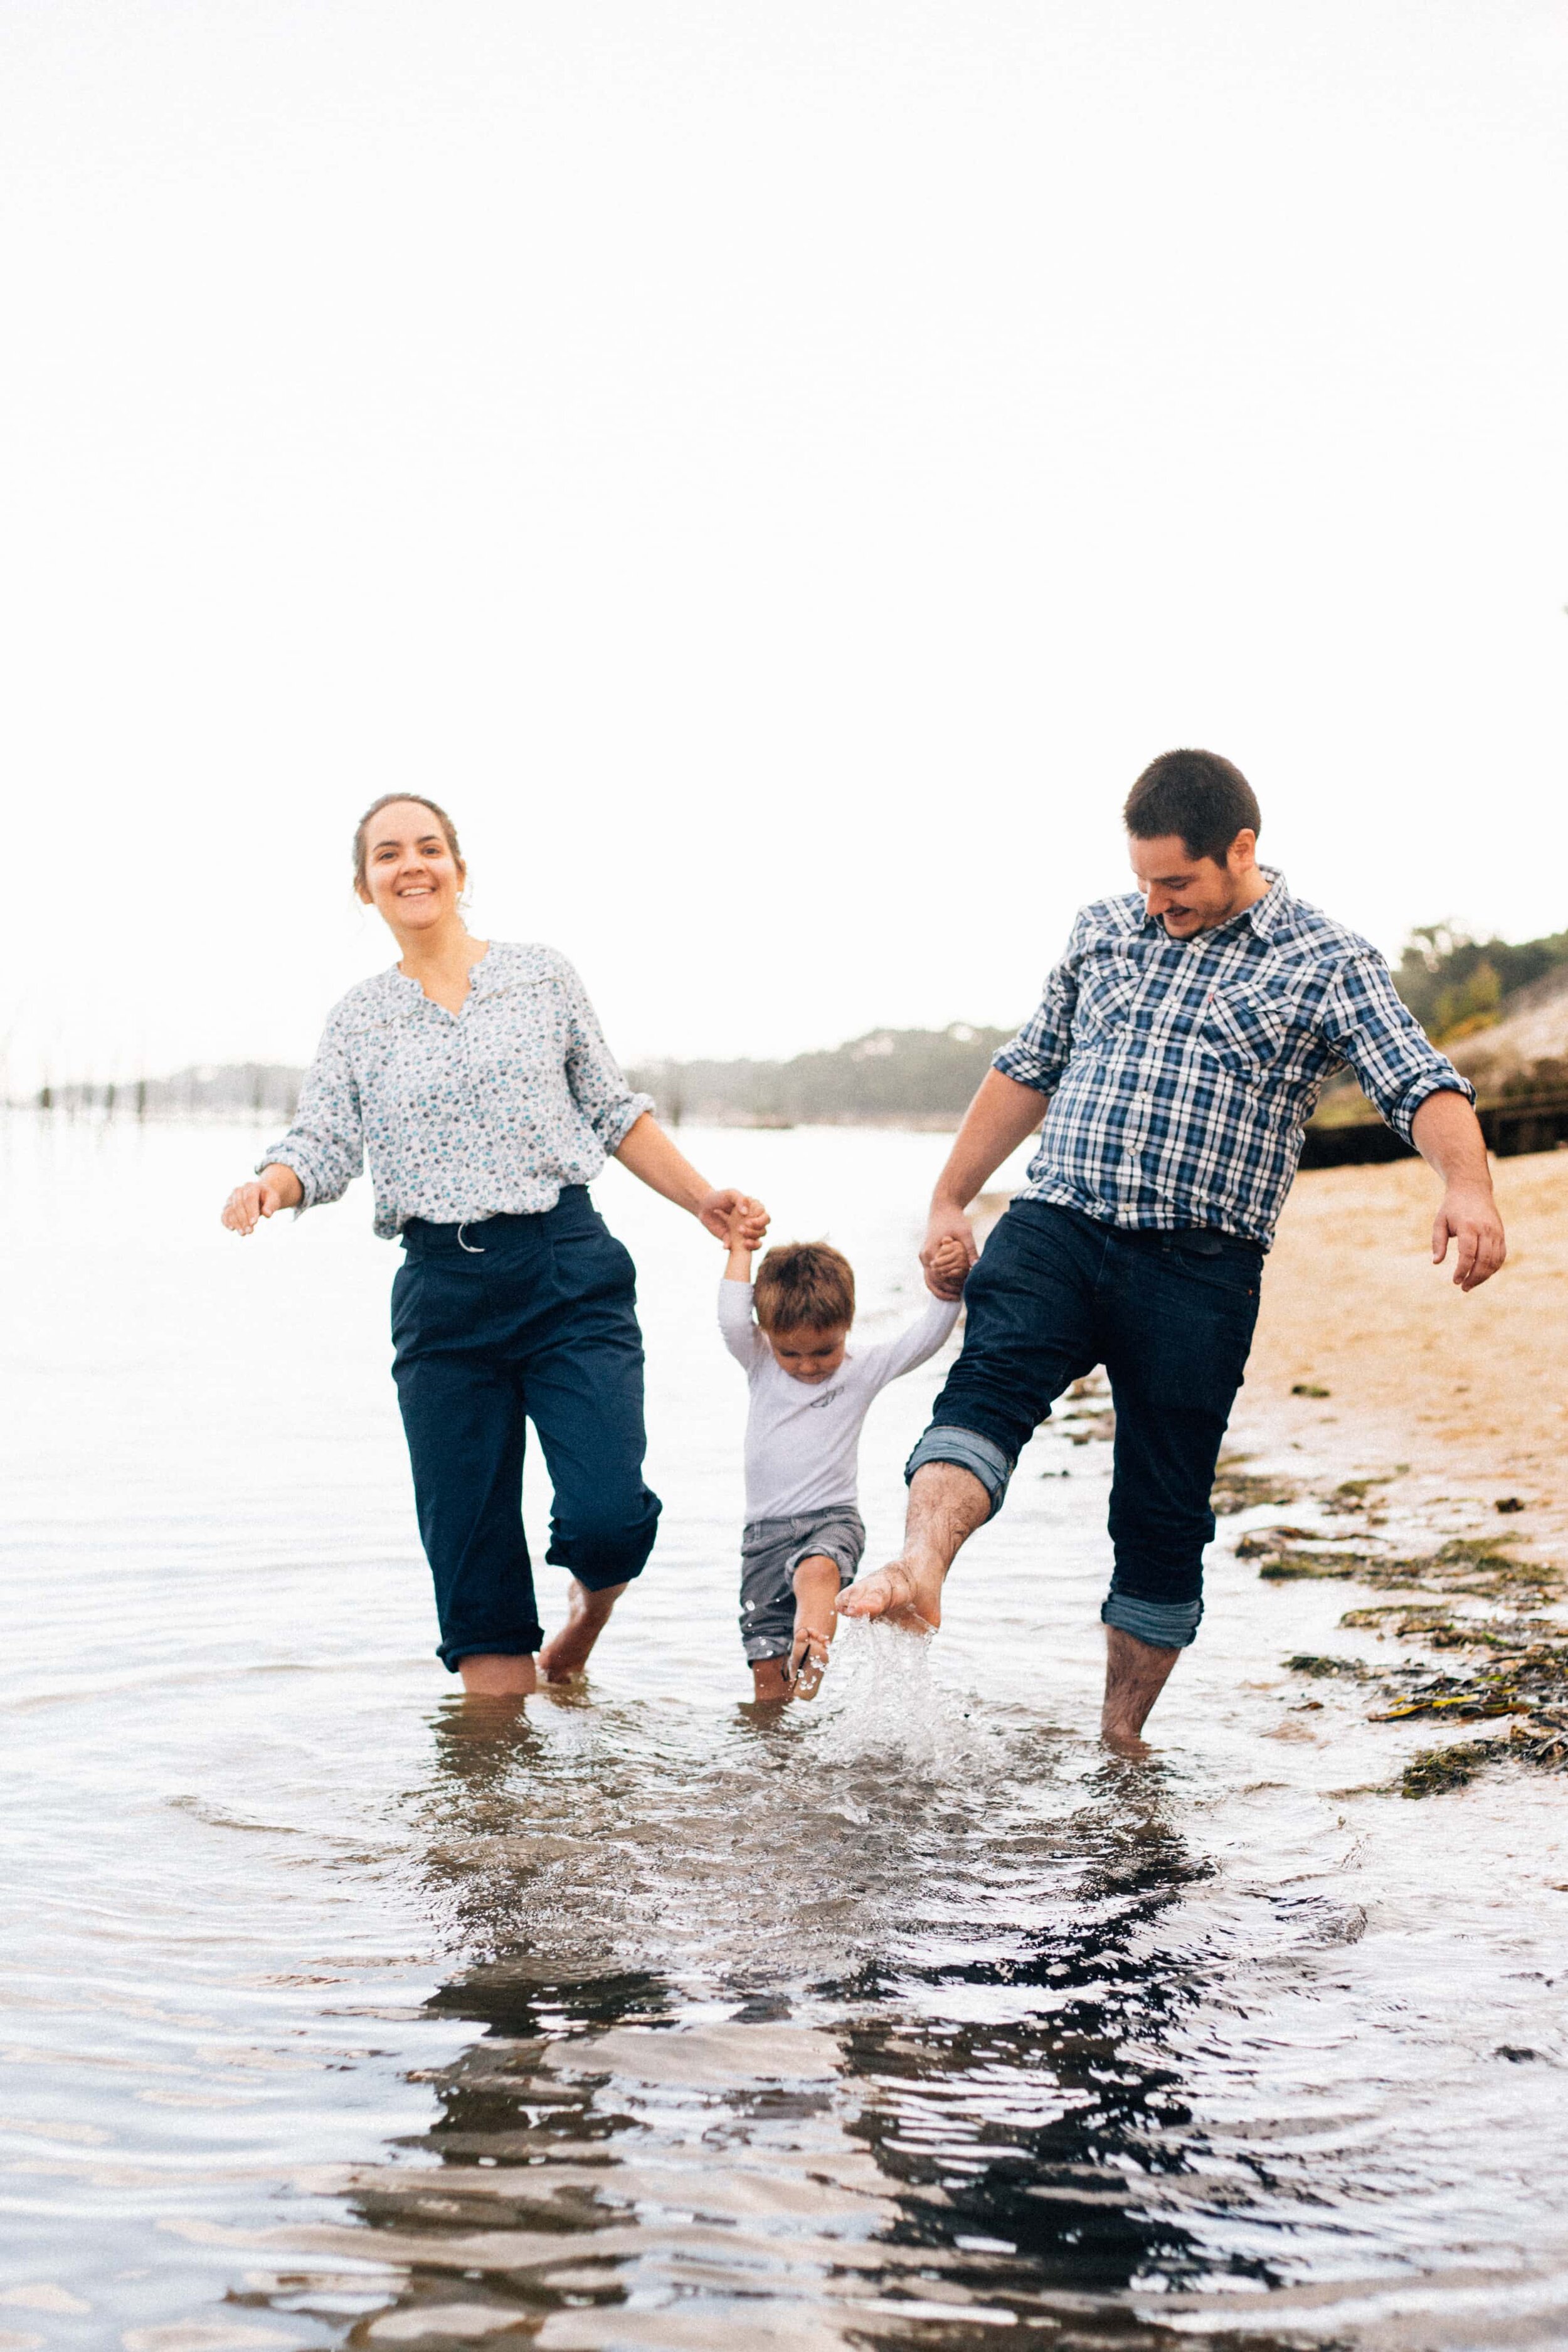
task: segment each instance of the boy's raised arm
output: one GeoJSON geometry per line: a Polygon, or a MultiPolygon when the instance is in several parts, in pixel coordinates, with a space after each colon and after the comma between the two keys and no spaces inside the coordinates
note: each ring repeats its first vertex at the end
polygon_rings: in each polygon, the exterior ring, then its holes
{"type": "Polygon", "coordinates": [[[743,1238],[744,1226],[739,1210],[731,1215],[725,1272],[719,1286],[718,1320],[724,1344],[735,1359],[750,1370],[764,1342],[752,1317],[752,1244],[743,1238]]]}

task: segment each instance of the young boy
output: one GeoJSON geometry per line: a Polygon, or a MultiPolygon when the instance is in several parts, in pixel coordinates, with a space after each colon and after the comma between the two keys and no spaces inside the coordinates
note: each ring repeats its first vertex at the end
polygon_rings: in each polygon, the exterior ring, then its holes
{"type": "MultiPolygon", "coordinates": [[[[847,1347],[855,1310],[854,1276],[847,1258],[826,1244],[790,1244],[768,1250],[751,1286],[752,1250],[732,1221],[725,1276],[720,1286],[719,1323],[725,1344],[749,1374],[750,1402],[745,1446],[747,1525],[742,1538],[741,1633],[759,1702],[815,1697],[826,1665],[839,1588],[852,1580],[865,1548],[865,1529],[857,1507],[858,1439],[868,1406],[884,1385],[932,1357],[952,1330],[960,1304],[930,1297],[921,1317],[900,1337],[851,1355],[847,1347]]],[[[962,1273],[964,1254],[955,1240],[947,1245],[954,1264],[942,1274],[962,1273]]]]}

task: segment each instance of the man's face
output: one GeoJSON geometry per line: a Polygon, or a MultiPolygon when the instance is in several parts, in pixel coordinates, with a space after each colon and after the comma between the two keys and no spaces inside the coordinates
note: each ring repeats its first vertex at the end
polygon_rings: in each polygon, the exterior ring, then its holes
{"type": "Polygon", "coordinates": [[[1256,834],[1246,828],[1237,835],[1223,862],[1192,856],[1180,835],[1144,839],[1128,836],[1131,866],[1150,916],[1162,920],[1169,937],[1184,940],[1222,924],[1259,894],[1263,879],[1255,862],[1256,834]]]}

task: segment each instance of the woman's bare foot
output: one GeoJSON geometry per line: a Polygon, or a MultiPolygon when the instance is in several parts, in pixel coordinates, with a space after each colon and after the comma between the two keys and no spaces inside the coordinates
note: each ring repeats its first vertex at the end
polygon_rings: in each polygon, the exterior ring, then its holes
{"type": "Polygon", "coordinates": [[[944,1567],[936,1557],[908,1555],[852,1583],[837,1595],[836,1608],[844,1616],[879,1619],[902,1629],[923,1633],[933,1633],[940,1624],[944,1567]]]}
{"type": "Polygon", "coordinates": [[[546,1682],[559,1682],[581,1673],[621,1593],[627,1588],[624,1583],[592,1592],[574,1577],[569,1587],[567,1622],[542,1646],[539,1654],[539,1668],[546,1682]]]}
{"type": "Polygon", "coordinates": [[[521,1698],[532,1694],[537,1686],[535,1661],[531,1654],[477,1654],[462,1658],[458,1665],[465,1694],[477,1696],[521,1698]]]}

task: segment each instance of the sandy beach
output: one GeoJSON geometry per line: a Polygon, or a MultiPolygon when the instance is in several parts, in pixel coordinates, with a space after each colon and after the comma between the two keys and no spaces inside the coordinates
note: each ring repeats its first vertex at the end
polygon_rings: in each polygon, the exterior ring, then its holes
{"type": "Polygon", "coordinates": [[[1528,1507],[1497,1521],[1525,1555],[1560,1552],[1568,1526],[1568,1152],[1497,1161],[1493,1170],[1510,1247],[1508,1264],[1492,1282],[1466,1297],[1452,1286],[1451,1268],[1431,1266],[1428,1236],[1439,1188],[1423,1162],[1315,1171],[1297,1180],[1266,1273],[1257,1342],[1230,1431],[1232,1448],[1273,1456],[1297,1449],[1344,1476],[1384,1475],[1405,1465],[1387,1491],[1387,1501],[1433,1510],[1447,1503],[1489,1506],[1515,1496],[1528,1507]],[[1323,1398],[1292,1394],[1299,1386],[1328,1391],[1323,1398]]]}

